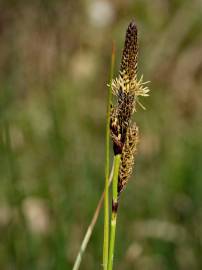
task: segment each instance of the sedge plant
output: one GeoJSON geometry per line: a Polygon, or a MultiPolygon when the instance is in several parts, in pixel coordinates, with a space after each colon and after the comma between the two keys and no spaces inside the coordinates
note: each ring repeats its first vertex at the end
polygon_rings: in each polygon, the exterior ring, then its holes
{"type": "Polygon", "coordinates": [[[109,88],[108,93],[107,118],[106,129],[106,151],[105,174],[105,187],[91,222],[86,233],[75,262],[73,270],[78,270],[84,253],[97,220],[103,202],[104,200],[104,229],[103,252],[103,266],[104,270],[112,270],[113,266],[117,218],[120,197],[121,193],[125,188],[132,173],[134,164],[138,141],[139,141],[139,129],[136,123],[133,119],[133,115],[136,111],[137,103],[141,108],[145,109],[139,99],[140,95],[144,97],[148,96],[149,88],[145,85],[149,82],[143,82],[143,77],[142,75],[138,81],[137,76],[138,44],[137,26],[133,20],[127,28],[119,75],[116,79],[113,79],[113,74],[115,57],[114,46],[113,44],[111,63],[109,88]],[[114,160],[110,176],[109,178],[109,159],[109,150],[110,146],[109,139],[110,135],[113,143],[114,160]],[[110,228],[110,234],[109,231],[109,187],[112,180],[112,206],[110,228]],[[112,103],[112,93],[114,97],[114,101],[112,103]]]}
{"type": "Polygon", "coordinates": [[[125,188],[132,173],[136,151],[139,138],[139,129],[132,117],[136,109],[136,105],[141,104],[139,100],[139,96],[148,96],[149,88],[143,82],[143,76],[138,81],[137,76],[138,43],[137,36],[137,27],[133,20],[127,28],[119,75],[112,83],[112,92],[115,97],[115,102],[111,107],[110,126],[111,136],[113,144],[114,156],[114,168],[112,188],[112,203],[111,226],[110,232],[109,255],[108,265],[107,270],[113,270],[113,262],[115,246],[115,241],[117,217],[120,195],[125,188]]]}

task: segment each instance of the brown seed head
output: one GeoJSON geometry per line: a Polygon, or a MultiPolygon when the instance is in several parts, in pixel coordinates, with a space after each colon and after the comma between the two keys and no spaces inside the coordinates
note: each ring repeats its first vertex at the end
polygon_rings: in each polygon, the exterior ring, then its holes
{"type": "Polygon", "coordinates": [[[134,122],[133,124],[132,117],[133,114],[136,110],[136,104],[139,104],[143,107],[138,99],[140,95],[141,96],[148,96],[149,88],[145,85],[148,82],[143,82],[143,77],[142,75],[138,81],[137,76],[137,67],[138,51],[137,32],[137,28],[134,22],[132,21],[127,28],[125,42],[122,57],[121,65],[118,77],[112,81],[112,91],[116,98],[115,104],[111,106],[110,125],[111,135],[113,143],[114,151],[114,155],[121,154],[121,162],[119,170],[118,193],[119,194],[124,190],[131,175],[133,170],[134,161],[139,137],[139,132],[138,128],[134,122]]]}
{"type": "Polygon", "coordinates": [[[129,25],[126,32],[125,42],[123,51],[121,65],[120,70],[120,74],[122,77],[123,79],[125,76],[125,80],[130,81],[137,75],[137,66],[138,50],[137,33],[137,29],[136,25],[134,21],[132,21],[129,25]]]}
{"type": "Polygon", "coordinates": [[[126,139],[123,149],[121,157],[121,163],[119,173],[118,189],[118,193],[122,192],[126,186],[131,175],[133,170],[134,161],[137,148],[137,146],[139,138],[139,130],[135,123],[133,125],[128,128],[127,132],[126,139]]]}
{"type": "Polygon", "coordinates": [[[137,28],[134,22],[132,21],[127,28],[124,48],[123,51],[120,71],[117,79],[113,81],[112,86],[113,92],[117,97],[117,102],[111,111],[111,130],[112,138],[114,145],[114,153],[121,153],[124,144],[126,139],[126,133],[131,121],[131,117],[134,111],[136,99],[135,100],[134,83],[136,82],[137,64],[137,55],[138,51],[137,40],[137,28]]]}

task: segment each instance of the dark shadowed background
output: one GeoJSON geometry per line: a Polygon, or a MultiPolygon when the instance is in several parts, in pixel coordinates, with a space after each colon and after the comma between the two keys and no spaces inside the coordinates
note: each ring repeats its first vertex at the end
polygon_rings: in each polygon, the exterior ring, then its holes
{"type": "MultiPolygon", "coordinates": [[[[79,247],[104,186],[105,122],[107,87],[112,40],[116,43],[116,75],[118,72],[126,27],[133,17],[138,25],[140,46],[139,61],[139,76],[144,73],[144,80],[150,80],[151,96],[141,101],[148,110],[139,109],[135,116],[140,129],[141,137],[135,168],[135,172],[121,198],[116,241],[115,270],[126,270],[198,270],[202,269],[202,29],[202,0],[162,0],[116,0],[112,1],[90,0],[60,0],[28,1],[0,0],[0,7],[0,259],[0,269],[58,270],[71,269],[79,247]]],[[[102,269],[103,213],[101,213],[81,266],[81,270],[102,269]]]]}

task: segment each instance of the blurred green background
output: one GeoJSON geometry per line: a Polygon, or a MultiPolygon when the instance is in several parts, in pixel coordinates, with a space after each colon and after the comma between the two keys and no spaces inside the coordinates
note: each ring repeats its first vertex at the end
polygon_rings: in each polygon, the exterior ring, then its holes
{"type": "MultiPolygon", "coordinates": [[[[139,109],[135,115],[136,121],[140,128],[141,138],[133,176],[121,198],[116,241],[115,270],[158,270],[198,270],[202,269],[202,29],[202,0],[162,0],[116,0],[112,1],[90,0],[46,0],[42,1],[8,0],[0,0],[0,7],[0,259],[0,270],[18,269],[22,270],[71,269],[80,244],[94,211],[104,186],[105,122],[107,88],[112,40],[116,42],[116,75],[118,72],[126,28],[131,19],[135,18],[139,31],[140,48],[139,59],[139,77],[143,72],[145,80],[150,80],[151,96],[141,101],[148,110],[139,109]]],[[[101,213],[80,269],[84,270],[102,269],[103,213],[101,213]]]]}

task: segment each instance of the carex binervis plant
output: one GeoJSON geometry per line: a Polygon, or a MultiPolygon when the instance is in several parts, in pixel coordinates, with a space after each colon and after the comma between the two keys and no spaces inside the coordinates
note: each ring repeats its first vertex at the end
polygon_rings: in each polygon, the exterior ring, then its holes
{"type": "Polygon", "coordinates": [[[121,193],[125,188],[132,173],[134,165],[135,156],[139,139],[139,129],[134,119],[133,115],[137,110],[137,104],[144,108],[139,99],[140,96],[147,97],[150,89],[145,85],[149,82],[143,82],[143,76],[141,76],[139,80],[137,76],[138,56],[138,36],[137,27],[134,21],[132,21],[127,28],[124,47],[122,57],[119,74],[117,78],[112,81],[112,93],[114,96],[115,102],[111,105],[110,120],[110,131],[113,144],[114,158],[113,189],[112,187],[112,212],[111,221],[110,240],[109,251],[108,270],[112,270],[113,268],[114,247],[117,215],[119,201],[121,193]]]}
{"type": "Polygon", "coordinates": [[[109,88],[108,95],[107,117],[106,132],[106,153],[105,176],[105,188],[103,192],[90,224],[89,225],[81,245],[72,270],[78,270],[80,266],[82,259],[96,222],[103,202],[104,200],[104,227],[103,250],[103,270],[113,270],[113,264],[115,241],[117,214],[121,193],[125,188],[131,175],[133,170],[138,141],[139,141],[139,129],[135,121],[133,116],[137,109],[137,105],[144,109],[145,109],[139,99],[140,96],[147,97],[150,89],[145,85],[149,82],[143,82],[143,76],[141,76],[139,80],[137,76],[138,52],[138,38],[137,27],[134,21],[132,21],[127,28],[124,47],[122,57],[119,74],[117,78],[113,80],[113,75],[115,56],[115,49],[113,44],[112,53],[109,88]],[[112,208],[110,230],[110,236],[109,233],[109,219],[108,188],[112,180],[112,208]],[[112,169],[109,175],[109,139],[110,135],[113,143],[114,159],[112,169]],[[113,102],[111,102],[111,91],[113,95],[113,102]]]}

